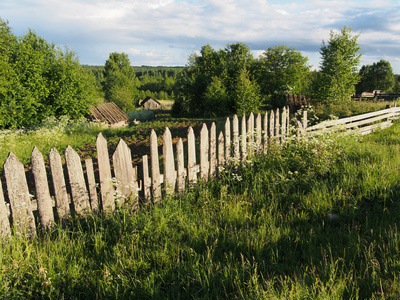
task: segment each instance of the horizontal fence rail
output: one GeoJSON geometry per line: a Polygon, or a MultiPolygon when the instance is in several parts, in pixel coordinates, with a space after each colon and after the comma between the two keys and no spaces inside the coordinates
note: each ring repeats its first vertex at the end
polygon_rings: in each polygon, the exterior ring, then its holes
{"type": "MultiPolygon", "coordinates": [[[[313,126],[307,127],[307,123],[303,123],[303,129],[305,125],[305,130],[308,135],[319,134],[323,134],[328,132],[339,131],[344,131],[348,133],[352,133],[357,132],[361,134],[367,134],[377,129],[383,129],[392,126],[393,122],[393,119],[397,119],[400,114],[400,107],[392,107],[378,111],[335,120],[324,121],[320,123],[313,126]]],[[[305,114],[305,120],[307,117],[305,114]]]]}
{"type": "Polygon", "coordinates": [[[232,119],[226,118],[224,130],[217,133],[215,122],[208,128],[206,124],[201,127],[200,135],[196,138],[193,129],[189,127],[186,142],[181,138],[173,145],[170,129],[166,128],[162,138],[162,147],[160,147],[156,133],[152,130],[150,136],[150,155],[144,155],[140,166],[133,166],[131,150],[121,138],[114,153],[110,156],[108,151],[107,142],[100,132],[96,142],[97,162],[90,159],[83,160],[72,147],[68,146],[64,152],[65,164],[55,148],[51,148],[48,157],[50,168],[46,169],[42,153],[35,146],[31,156],[31,170],[25,172],[25,167],[11,151],[4,164],[5,191],[0,181],[0,235],[10,235],[14,227],[15,232],[35,236],[38,228],[47,232],[57,221],[66,221],[72,214],[81,215],[98,211],[111,212],[125,203],[135,209],[141,204],[160,201],[164,195],[169,195],[176,192],[181,193],[194,186],[199,179],[206,181],[213,179],[217,174],[219,166],[246,162],[248,157],[260,152],[267,152],[270,142],[283,142],[289,134],[289,110],[285,107],[281,112],[277,110],[255,116],[252,112],[247,118],[244,114],[240,121],[236,114],[232,119]],[[33,172],[34,187],[29,190],[26,172],[33,172]]]}

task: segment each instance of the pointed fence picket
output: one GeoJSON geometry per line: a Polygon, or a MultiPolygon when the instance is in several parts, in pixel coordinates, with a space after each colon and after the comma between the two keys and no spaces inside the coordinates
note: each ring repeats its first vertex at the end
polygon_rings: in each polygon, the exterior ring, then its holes
{"type": "Polygon", "coordinates": [[[217,136],[216,124],[212,123],[210,128],[205,124],[201,127],[198,144],[192,127],[188,129],[186,144],[180,137],[174,147],[170,130],[166,128],[162,138],[162,158],[159,154],[159,139],[153,129],[150,135],[150,153],[142,157],[141,172],[132,163],[131,150],[124,141],[120,140],[114,153],[110,157],[106,140],[100,132],[96,140],[97,164],[91,159],[82,160],[76,151],[68,145],[64,153],[65,163],[56,149],[51,147],[49,154],[49,175],[47,173],[42,153],[35,146],[31,155],[31,170],[35,185],[35,191],[29,191],[25,168],[15,155],[10,153],[4,164],[6,194],[0,181],[0,236],[9,235],[12,230],[11,223],[17,233],[26,233],[34,237],[37,227],[48,231],[55,222],[67,220],[71,214],[81,215],[91,212],[111,212],[115,210],[116,205],[130,205],[134,210],[140,204],[159,201],[165,196],[175,192],[182,193],[187,189],[192,189],[198,180],[207,181],[217,176],[220,167],[236,166],[240,161],[245,162],[254,154],[266,151],[273,140],[282,141],[288,134],[288,111],[285,107],[281,113],[272,111],[263,115],[250,113],[247,118],[244,114],[240,120],[236,115],[231,119],[227,118],[224,127],[217,136]],[[37,225],[34,216],[34,211],[37,211],[37,225]],[[160,170],[160,160],[162,159],[162,169],[160,170]],[[140,186],[140,197],[137,196],[140,186]]]}

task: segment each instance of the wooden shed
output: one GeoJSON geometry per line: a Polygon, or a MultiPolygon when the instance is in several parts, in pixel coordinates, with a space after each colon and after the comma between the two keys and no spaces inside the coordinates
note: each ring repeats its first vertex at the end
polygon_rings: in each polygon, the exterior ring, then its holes
{"type": "Polygon", "coordinates": [[[145,109],[148,110],[157,109],[161,109],[161,103],[151,97],[146,97],[141,103],[140,105],[145,109]]]}
{"type": "Polygon", "coordinates": [[[90,111],[92,115],[95,119],[108,124],[111,128],[119,127],[128,126],[129,116],[123,111],[113,102],[106,103],[101,103],[99,106],[95,107],[94,106],[90,107],[90,111]]]}

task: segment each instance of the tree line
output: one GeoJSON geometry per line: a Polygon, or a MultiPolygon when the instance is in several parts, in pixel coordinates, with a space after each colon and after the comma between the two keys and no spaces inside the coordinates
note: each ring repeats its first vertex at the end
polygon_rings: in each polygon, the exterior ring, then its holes
{"type": "Polygon", "coordinates": [[[312,71],[307,58],[294,48],[283,45],[268,48],[263,54],[256,58],[248,45],[241,43],[228,44],[224,49],[215,50],[209,45],[203,46],[198,54],[191,54],[185,67],[132,67],[126,53],[111,52],[104,66],[89,66],[81,65],[75,53],[67,48],[63,49],[46,41],[31,30],[21,37],[16,37],[6,21],[0,19],[0,108],[3,112],[0,116],[0,129],[27,126],[37,124],[47,117],[67,115],[72,119],[87,115],[89,106],[106,101],[113,101],[126,112],[136,110],[140,100],[148,96],[158,99],[170,99],[175,100],[172,112],[173,116],[202,116],[209,117],[256,112],[261,109],[272,109],[286,105],[286,93],[301,94],[327,104],[345,104],[353,93],[377,90],[384,92],[400,92],[399,76],[394,75],[389,62],[382,60],[376,63],[358,68],[361,56],[360,49],[357,40],[359,35],[353,33],[351,28],[344,26],[339,32],[331,30],[329,41],[323,41],[320,52],[322,60],[319,71],[312,71]]]}

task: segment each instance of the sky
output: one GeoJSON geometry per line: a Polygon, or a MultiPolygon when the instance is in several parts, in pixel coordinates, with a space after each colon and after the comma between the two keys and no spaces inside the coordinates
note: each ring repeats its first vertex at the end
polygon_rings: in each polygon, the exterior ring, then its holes
{"type": "Polygon", "coordinates": [[[74,51],[78,57],[81,64],[96,65],[104,65],[111,52],[127,53],[132,66],[187,66],[189,56],[208,44],[216,50],[223,49],[229,44],[240,42],[249,45],[256,58],[269,48],[281,45],[293,47],[309,58],[309,65],[316,69],[321,65],[320,49],[323,41],[329,40],[331,30],[339,30],[344,26],[350,26],[355,35],[359,35],[358,42],[361,47],[362,56],[360,66],[372,64],[383,59],[389,61],[395,74],[400,74],[400,1],[386,0],[257,0],[67,0],[0,0],[0,18],[8,21],[16,36],[22,36],[30,29],[50,43],[54,43],[74,51]]]}

